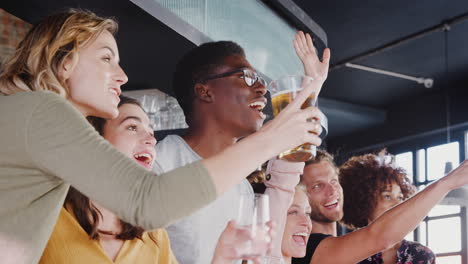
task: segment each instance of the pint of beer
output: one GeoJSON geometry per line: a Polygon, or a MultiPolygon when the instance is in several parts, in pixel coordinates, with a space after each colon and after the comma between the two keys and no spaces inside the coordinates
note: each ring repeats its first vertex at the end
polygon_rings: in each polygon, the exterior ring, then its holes
{"type": "MultiPolygon", "coordinates": [[[[291,102],[295,97],[298,92],[312,83],[313,79],[312,77],[300,75],[294,75],[290,76],[287,76],[271,82],[269,89],[272,99],[273,112],[275,116],[291,102]]],[[[307,143],[279,154],[279,158],[285,160],[295,162],[301,162],[309,160],[315,157],[316,153],[316,147],[307,143]]],[[[312,106],[316,106],[317,98],[320,88],[317,88],[317,91],[312,92],[311,96],[307,98],[302,107],[302,109],[312,106]]],[[[316,120],[311,120],[311,122],[316,122],[316,120]]]]}

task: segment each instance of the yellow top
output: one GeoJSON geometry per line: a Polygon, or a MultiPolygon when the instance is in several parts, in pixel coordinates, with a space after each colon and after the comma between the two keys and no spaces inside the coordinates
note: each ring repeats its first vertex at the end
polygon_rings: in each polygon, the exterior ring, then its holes
{"type": "Polygon", "coordinates": [[[79,224],[73,215],[63,208],[62,208],[56,225],[39,263],[42,264],[60,264],[64,263],[71,264],[94,263],[101,263],[105,264],[110,263],[147,263],[176,264],[177,262],[171,250],[169,240],[167,233],[164,229],[158,229],[151,232],[157,243],[154,242],[146,232],[142,235],[142,240],[138,239],[128,240],[125,241],[114,262],[108,257],[100,244],[98,240],[91,240],[88,235],[79,224]]]}

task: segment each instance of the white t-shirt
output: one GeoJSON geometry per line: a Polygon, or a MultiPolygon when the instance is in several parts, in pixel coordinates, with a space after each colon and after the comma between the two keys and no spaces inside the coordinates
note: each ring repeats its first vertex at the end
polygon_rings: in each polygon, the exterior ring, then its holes
{"type": "MultiPolygon", "coordinates": [[[[228,221],[236,218],[238,211],[241,194],[249,194],[253,195],[253,189],[248,181],[245,178],[242,182],[210,204],[201,209],[190,216],[176,222],[166,229],[169,235],[172,250],[180,264],[206,264],[211,262],[218,239],[225,227],[228,221]]],[[[182,138],[176,135],[170,135],[156,145],[156,160],[153,171],[157,172],[166,172],[201,159],[182,138]]]]}

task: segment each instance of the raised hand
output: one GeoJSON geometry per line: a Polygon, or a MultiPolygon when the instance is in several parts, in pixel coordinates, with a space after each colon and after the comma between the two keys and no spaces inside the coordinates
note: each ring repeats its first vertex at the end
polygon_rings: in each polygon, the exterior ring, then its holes
{"type": "Polygon", "coordinates": [[[293,41],[295,50],[297,55],[303,64],[304,68],[305,75],[310,76],[314,78],[323,82],[326,80],[328,74],[330,57],[330,49],[326,48],[323,53],[322,61],[320,61],[317,55],[312,39],[309,34],[304,34],[301,30],[295,35],[295,39],[293,41]]]}

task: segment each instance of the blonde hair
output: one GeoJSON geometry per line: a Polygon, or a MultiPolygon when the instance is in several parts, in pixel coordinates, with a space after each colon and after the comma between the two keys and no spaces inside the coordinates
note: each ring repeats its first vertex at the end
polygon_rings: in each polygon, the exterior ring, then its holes
{"type": "Polygon", "coordinates": [[[308,195],[307,189],[305,184],[304,184],[300,182],[301,183],[298,183],[295,187],[295,191],[302,191],[306,193],[308,195]]]}
{"type": "Polygon", "coordinates": [[[113,35],[117,32],[118,26],[117,22],[113,19],[100,17],[88,10],[70,9],[69,10],[47,17],[31,29],[26,36],[19,44],[13,56],[5,63],[3,71],[0,75],[0,92],[9,95],[19,92],[28,91],[48,90],[59,94],[67,98],[69,95],[69,89],[64,79],[60,77],[59,72],[65,62],[70,59],[74,61],[73,68],[78,60],[78,51],[105,30],[109,31],[113,35]]]}

